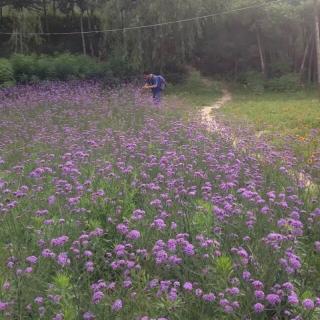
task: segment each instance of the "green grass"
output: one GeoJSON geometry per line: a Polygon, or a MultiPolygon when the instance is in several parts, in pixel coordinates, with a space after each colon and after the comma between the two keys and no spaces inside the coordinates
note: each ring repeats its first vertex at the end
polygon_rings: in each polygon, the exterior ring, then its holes
{"type": "Polygon", "coordinates": [[[272,134],[274,144],[279,144],[283,143],[281,138],[289,136],[294,138],[292,146],[299,153],[309,156],[314,149],[320,146],[320,131],[312,139],[310,136],[311,129],[320,129],[320,104],[315,91],[309,90],[292,93],[275,93],[267,92],[260,95],[256,95],[246,91],[236,91],[233,94],[233,101],[220,110],[225,115],[230,119],[234,119],[247,122],[250,126],[252,124],[257,131],[263,131],[265,135],[272,134]],[[277,138],[274,134],[279,135],[277,138]]]}
{"type": "Polygon", "coordinates": [[[201,76],[199,72],[193,71],[189,76],[187,80],[181,84],[170,86],[168,88],[167,93],[169,97],[175,96],[176,97],[183,100],[184,102],[193,107],[199,107],[203,106],[210,105],[218,98],[221,96],[221,84],[217,82],[210,79],[205,79],[201,76]]]}

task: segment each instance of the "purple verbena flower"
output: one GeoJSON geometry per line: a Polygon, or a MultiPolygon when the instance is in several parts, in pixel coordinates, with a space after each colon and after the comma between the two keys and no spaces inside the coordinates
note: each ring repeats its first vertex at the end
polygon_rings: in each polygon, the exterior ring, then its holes
{"type": "Polygon", "coordinates": [[[305,299],[302,303],[303,307],[307,310],[313,310],[315,306],[314,307],[314,303],[313,300],[309,299],[305,299]]]}
{"type": "Polygon", "coordinates": [[[112,305],[112,311],[116,312],[121,310],[123,307],[123,303],[121,299],[118,299],[114,301],[112,305]]]}
{"type": "Polygon", "coordinates": [[[281,297],[280,299],[279,295],[275,294],[269,294],[266,296],[266,300],[272,305],[275,305],[280,303],[281,301],[281,297]]]}
{"type": "Polygon", "coordinates": [[[264,311],[264,305],[263,305],[260,303],[256,303],[254,306],[254,312],[256,313],[260,313],[264,311]]]}

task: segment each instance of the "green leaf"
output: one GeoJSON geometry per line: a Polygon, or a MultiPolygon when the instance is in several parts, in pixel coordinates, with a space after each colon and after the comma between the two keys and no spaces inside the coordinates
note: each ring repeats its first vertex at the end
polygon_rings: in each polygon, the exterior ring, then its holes
{"type": "Polygon", "coordinates": [[[216,270],[219,274],[220,273],[227,275],[232,272],[232,261],[230,257],[228,256],[221,256],[217,258],[215,262],[216,270]]]}
{"type": "Polygon", "coordinates": [[[70,286],[70,280],[69,276],[62,273],[58,274],[57,274],[54,279],[54,284],[55,284],[57,288],[64,290],[69,288],[70,286]]]}

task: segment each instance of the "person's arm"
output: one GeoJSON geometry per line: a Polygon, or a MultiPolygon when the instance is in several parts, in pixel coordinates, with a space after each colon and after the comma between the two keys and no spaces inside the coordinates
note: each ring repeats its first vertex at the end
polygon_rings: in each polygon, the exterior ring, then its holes
{"type": "Polygon", "coordinates": [[[158,84],[159,80],[157,79],[155,79],[155,84],[154,85],[150,85],[147,83],[145,84],[143,88],[146,89],[151,89],[159,87],[158,86],[158,84]]]}
{"type": "Polygon", "coordinates": [[[144,85],[144,87],[142,88],[149,89],[155,88],[158,86],[156,85],[146,85],[148,84],[144,85]]]}
{"type": "Polygon", "coordinates": [[[151,89],[156,88],[159,86],[159,79],[156,77],[154,82],[156,83],[153,85],[145,85],[146,90],[147,89],[151,89]]]}
{"type": "Polygon", "coordinates": [[[149,83],[148,85],[148,80],[145,80],[144,87],[143,85],[142,89],[148,89],[149,83]]]}

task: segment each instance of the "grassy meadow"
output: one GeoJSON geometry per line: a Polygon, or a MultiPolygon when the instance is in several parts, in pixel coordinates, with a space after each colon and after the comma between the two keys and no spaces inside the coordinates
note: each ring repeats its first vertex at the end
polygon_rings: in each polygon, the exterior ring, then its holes
{"type": "Polygon", "coordinates": [[[233,96],[233,101],[227,104],[221,111],[226,117],[243,122],[243,126],[253,126],[258,135],[269,136],[271,142],[280,147],[289,143],[294,150],[300,155],[304,156],[305,160],[311,161],[314,154],[320,147],[320,103],[319,98],[315,90],[309,90],[285,93],[266,92],[260,95],[255,94],[242,90],[235,90],[233,96]],[[283,139],[290,136],[290,140],[283,139]]]}
{"type": "Polygon", "coordinates": [[[199,72],[193,70],[182,84],[169,85],[168,90],[166,93],[168,97],[173,98],[177,98],[184,103],[184,105],[191,107],[195,109],[199,110],[200,107],[209,105],[213,104],[215,100],[219,98],[221,94],[222,85],[220,82],[208,79],[202,77],[199,72]]]}

